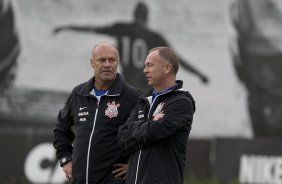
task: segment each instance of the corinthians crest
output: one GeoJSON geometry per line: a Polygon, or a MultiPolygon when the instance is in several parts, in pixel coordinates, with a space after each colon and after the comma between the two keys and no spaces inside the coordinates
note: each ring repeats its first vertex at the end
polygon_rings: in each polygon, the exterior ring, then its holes
{"type": "Polygon", "coordinates": [[[110,118],[117,117],[118,113],[118,108],[120,105],[121,104],[116,104],[114,100],[113,102],[110,103],[109,101],[107,104],[108,106],[106,110],[105,111],[105,115],[109,117],[110,118]]]}
{"type": "Polygon", "coordinates": [[[162,112],[162,107],[163,109],[164,103],[162,102],[160,103],[159,103],[155,110],[153,114],[153,116],[162,112]]]}
{"type": "Polygon", "coordinates": [[[156,121],[162,118],[164,115],[163,111],[162,111],[164,104],[162,101],[161,103],[159,103],[155,110],[153,114],[153,120],[157,120],[156,121]]]}

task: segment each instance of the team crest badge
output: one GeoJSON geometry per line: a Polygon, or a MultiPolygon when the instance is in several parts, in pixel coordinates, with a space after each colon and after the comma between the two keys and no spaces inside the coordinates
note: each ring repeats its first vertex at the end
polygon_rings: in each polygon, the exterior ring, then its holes
{"type": "Polygon", "coordinates": [[[162,107],[163,109],[164,103],[162,102],[160,103],[159,103],[153,114],[153,116],[162,112],[162,107]]]}
{"type": "Polygon", "coordinates": [[[105,111],[105,115],[109,117],[110,118],[117,117],[118,113],[118,107],[121,105],[117,103],[116,105],[115,101],[112,102],[111,103],[109,102],[107,103],[107,107],[108,106],[106,110],[105,111]]]}
{"type": "Polygon", "coordinates": [[[162,110],[162,109],[164,105],[164,103],[162,102],[159,104],[158,105],[153,114],[153,120],[157,121],[157,120],[161,119],[164,115],[163,111],[162,110]]]}

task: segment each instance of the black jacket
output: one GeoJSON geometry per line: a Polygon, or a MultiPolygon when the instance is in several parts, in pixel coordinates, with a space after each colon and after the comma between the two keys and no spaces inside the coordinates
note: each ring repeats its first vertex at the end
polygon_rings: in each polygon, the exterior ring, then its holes
{"type": "Polygon", "coordinates": [[[191,95],[186,91],[182,91],[182,81],[177,81],[177,85],[171,90],[159,96],[152,102],[152,90],[143,96],[138,102],[126,123],[119,128],[118,139],[119,143],[124,149],[133,151],[129,164],[129,170],[127,184],[183,184],[183,174],[185,167],[185,163],[186,147],[195,109],[195,103],[191,95]],[[158,121],[153,119],[159,117],[158,121]]]}
{"type": "Polygon", "coordinates": [[[73,156],[73,171],[72,175],[74,180],[73,184],[93,184],[102,183],[111,173],[113,164],[126,162],[128,158],[119,147],[117,141],[117,137],[118,127],[125,123],[140,94],[137,90],[127,84],[118,73],[117,76],[113,84],[106,95],[102,96],[99,103],[95,94],[90,94],[94,87],[94,78],[90,79],[88,82],[81,84],[74,88],[67,101],[63,109],[59,112],[58,121],[54,130],[54,146],[57,151],[57,158],[59,159],[65,156],[73,156]]]}

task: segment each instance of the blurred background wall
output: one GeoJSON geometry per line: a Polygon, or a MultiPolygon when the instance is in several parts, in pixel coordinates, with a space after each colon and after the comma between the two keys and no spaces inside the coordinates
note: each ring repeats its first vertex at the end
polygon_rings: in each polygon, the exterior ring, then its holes
{"type": "MultiPolygon", "coordinates": [[[[63,105],[68,94],[74,86],[89,79],[94,74],[90,66],[91,49],[98,43],[104,41],[115,43],[119,46],[123,64],[118,69],[131,84],[143,89],[144,88],[134,74],[142,70],[145,54],[152,45],[169,45],[177,52],[183,63],[177,78],[184,81],[184,86],[195,98],[197,107],[187,153],[187,174],[192,173],[200,177],[209,177],[216,175],[221,181],[226,183],[234,177],[242,183],[256,183],[255,171],[240,175],[240,168],[244,170],[241,162],[246,163],[250,154],[262,156],[276,156],[281,159],[281,151],[274,149],[266,153],[257,148],[266,143],[279,145],[282,134],[282,117],[281,50],[282,6],[280,0],[182,0],[172,1],[166,0],[144,1],[132,0],[80,0],[0,0],[0,140],[2,144],[1,159],[2,182],[61,183],[65,182],[63,174],[56,161],[52,143],[52,132],[58,111],[63,105]],[[146,6],[139,16],[146,16],[147,21],[142,28],[134,29],[137,6],[141,3],[146,6]],[[67,30],[65,26],[80,27],[80,30],[67,30]],[[220,166],[222,162],[226,164],[226,168],[220,166]],[[127,28],[118,26],[126,23],[127,28]],[[228,156],[219,158],[220,153],[228,156]],[[237,162],[228,162],[234,158],[237,162]],[[17,163],[16,168],[11,162],[17,163]],[[154,35],[149,38],[144,35],[154,35]],[[230,148],[226,145],[235,145],[230,148]]],[[[275,173],[269,171],[274,178],[275,173]]],[[[270,179],[264,183],[272,183],[270,179]]]]}

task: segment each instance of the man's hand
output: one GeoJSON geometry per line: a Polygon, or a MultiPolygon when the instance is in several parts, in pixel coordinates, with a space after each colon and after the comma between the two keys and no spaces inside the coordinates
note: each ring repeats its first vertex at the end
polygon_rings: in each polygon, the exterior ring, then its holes
{"type": "Polygon", "coordinates": [[[126,176],[128,169],[128,164],[114,164],[114,168],[115,168],[113,171],[113,173],[115,177],[119,177],[124,181],[126,180],[126,176]]]}
{"type": "Polygon", "coordinates": [[[63,167],[63,170],[67,179],[70,181],[72,181],[72,161],[67,162],[63,167]]]}

